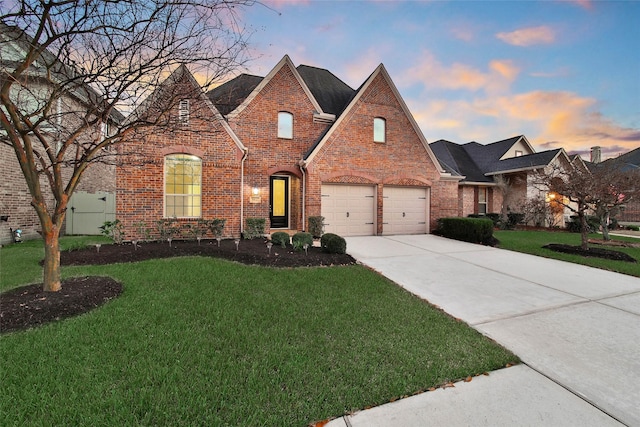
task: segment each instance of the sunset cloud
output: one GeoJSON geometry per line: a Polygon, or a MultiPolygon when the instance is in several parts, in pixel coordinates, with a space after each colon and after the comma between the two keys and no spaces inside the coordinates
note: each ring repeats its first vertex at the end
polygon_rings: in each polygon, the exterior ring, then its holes
{"type": "Polygon", "coordinates": [[[496,34],[496,37],[506,43],[511,45],[527,47],[528,46],[543,44],[552,44],[556,39],[556,34],[554,30],[547,26],[540,26],[525,28],[509,32],[501,32],[496,34]]]}
{"type": "Polygon", "coordinates": [[[492,60],[488,65],[488,69],[484,71],[466,64],[455,63],[448,66],[441,63],[430,52],[423,52],[420,61],[412,67],[408,68],[400,80],[402,84],[409,86],[418,83],[424,85],[426,89],[447,90],[459,90],[478,91],[482,90],[493,93],[507,90],[511,84],[518,76],[520,70],[511,60],[492,60]]]}

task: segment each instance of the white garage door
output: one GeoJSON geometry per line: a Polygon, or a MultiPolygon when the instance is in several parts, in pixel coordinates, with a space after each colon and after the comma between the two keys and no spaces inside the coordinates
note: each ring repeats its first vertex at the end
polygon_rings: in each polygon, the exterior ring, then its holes
{"type": "Polygon", "coordinates": [[[388,235],[411,234],[423,234],[428,232],[428,219],[429,193],[427,188],[405,187],[387,187],[385,186],[383,190],[383,234],[388,235]]]}
{"type": "Polygon", "coordinates": [[[325,219],[325,233],[333,233],[343,236],[375,235],[375,223],[374,219],[375,211],[375,187],[370,186],[346,185],[324,184],[321,190],[321,214],[325,219]]]}

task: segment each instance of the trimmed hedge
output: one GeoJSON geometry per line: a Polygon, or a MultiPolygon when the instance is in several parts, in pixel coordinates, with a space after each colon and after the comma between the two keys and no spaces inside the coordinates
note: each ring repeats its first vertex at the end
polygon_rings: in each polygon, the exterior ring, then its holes
{"type": "Polygon", "coordinates": [[[331,233],[327,233],[322,236],[320,241],[321,245],[322,251],[328,253],[342,254],[346,253],[346,243],[345,239],[338,235],[331,233]]]}
{"type": "Polygon", "coordinates": [[[324,228],[324,216],[310,216],[308,219],[308,230],[314,238],[319,238],[322,236],[324,228]]]}
{"type": "Polygon", "coordinates": [[[290,237],[288,233],[284,232],[276,232],[271,235],[271,241],[274,245],[278,245],[282,247],[283,248],[285,248],[288,243],[289,245],[290,239],[290,237]]]}
{"type": "Polygon", "coordinates": [[[246,218],[246,228],[242,236],[246,239],[251,239],[265,236],[264,235],[265,233],[266,218],[246,218]]]}
{"type": "Polygon", "coordinates": [[[472,218],[451,217],[449,218],[442,218],[438,219],[438,228],[437,232],[444,237],[474,243],[487,244],[491,244],[493,240],[493,223],[490,219],[472,218]]]}

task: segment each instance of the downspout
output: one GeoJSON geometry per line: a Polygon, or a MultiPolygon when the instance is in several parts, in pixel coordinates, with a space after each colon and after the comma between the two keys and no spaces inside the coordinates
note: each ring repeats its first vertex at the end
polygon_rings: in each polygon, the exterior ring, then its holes
{"type": "Polygon", "coordinates": [[[244,218],[244,163],[248,155],[248,148],[245,148],[243,154],[241,161],[241,178],[240,199],[241,203],[240,210],[240,237],[242,237],[244,229],[243,230],[244,218]]]}
{"type": "Polygon", "coordinates": [[[305,174],[306,163],[304,159],[299,160],[299,167],[301,171],[302,175],[302,216],[303,226],[302,231],[306,231],[306,194],[306,172],[305,174]]]}

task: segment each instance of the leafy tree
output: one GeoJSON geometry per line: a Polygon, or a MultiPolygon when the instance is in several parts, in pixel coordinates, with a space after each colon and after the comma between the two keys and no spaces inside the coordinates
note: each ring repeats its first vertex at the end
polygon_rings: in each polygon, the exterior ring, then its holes
{"type": "Polygon", "coordinates": [[[154,114],[139,116],[131,114],[125,119],[118,111],[132,111],[142,99],[148,97],[170,73],[182,65],[187,65],[197,73],[199,83],[205,88],[246,61],[246,32],[237,19],[238,10],[255,3],[248,0],[205,0],[163,1],[126,0],[120,1],[24,0],[0,2],[0,142],[12,148],[24,176],[41,225],[45,251],[43,282],[45,291],[61,290],[58,240],[69,200],[86,170],[94,163],[116,163],[118,155],[130,155],[118,151],[116,146],[121,142],[155,126],[176,126],[164,114],[176,106],[183,94],[147,100],[154,114]]]}

